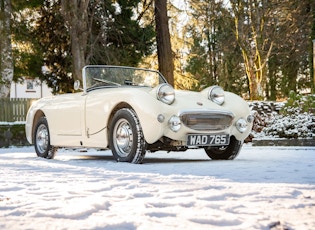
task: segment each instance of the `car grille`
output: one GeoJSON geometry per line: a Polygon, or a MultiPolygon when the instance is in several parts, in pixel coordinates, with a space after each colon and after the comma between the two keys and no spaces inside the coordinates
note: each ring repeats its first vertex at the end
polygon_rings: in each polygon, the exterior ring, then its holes
{"type": "Polygon", "coordinates": [[[232,113],[228,112],[220,111],[190,111],[186,112],[182,112],[179,116],[181,120],[182,123],[189,128],[200,131],[217,131],[226,129],[231,126],[234,117],[232,113]]]}

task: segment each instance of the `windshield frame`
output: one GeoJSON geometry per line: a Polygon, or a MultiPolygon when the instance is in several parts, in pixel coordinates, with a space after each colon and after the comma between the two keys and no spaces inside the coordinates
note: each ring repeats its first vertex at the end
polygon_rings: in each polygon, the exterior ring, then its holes
{"type": "Polygon", "coordinates": [[[167,83],[167,82],[163,75],[158,71],[150,69],[133,67],[126,66],[104,65],[88,65],[83,67],[82,71],[83,91],[86,93],[96,89],[105,88],[129,87],[150,87],[152,88],[163,83],[167,83]],[[117,71],[127,72],[128,70],[132,72],[141,71],[139,72],[148,73],[153,73],[153,74],[158,76],[160,78],[156,79],[159,83],[155,83],[155,85],[135,84],[127,79],[124,80],[124,83],[120,83],[112,81],[110,81],[106,79],[87,77],[89,67],[90,68],[96,69],[98,68],[102,68],[105,70],[113,70],[117,69],[117,71]],[[93,79],[98,82],[100,82],[99,86],[90,86],[87,81],[91,81],[91,79],[93,79]],[[103,82],[105,84],[100,84],[103,82]]]}

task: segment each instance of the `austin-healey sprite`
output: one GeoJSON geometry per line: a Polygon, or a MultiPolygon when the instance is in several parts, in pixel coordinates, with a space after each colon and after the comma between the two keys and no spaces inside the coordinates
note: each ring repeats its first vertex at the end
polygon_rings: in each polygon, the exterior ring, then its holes
{"type": "Polygon", "coordinates": [[[224,91],[220,86],[211,86],[199,92],[179,90],[175,90],[165,79],[160,72],[148,69],[118,66],[90,65],[82,68],[82,87],[80,82],[75,81],[75,88],[78,92],[43,98],[33,103],[28,112],[26,122],[26,136],[28,141],[33,144],[37,155],[44,158],[53,158],[58,148],[85,148],[110,149],[115,160],[120,162],[141,163],[145,156],[146,152],[167,151],[185,151],[191,149],[204,149],[205,153],[212,159],[232,160],[238,155],[244,140],[250,133],[253,122],[253,116],[246,101],[237,95],[230,92],[224,91]]]}

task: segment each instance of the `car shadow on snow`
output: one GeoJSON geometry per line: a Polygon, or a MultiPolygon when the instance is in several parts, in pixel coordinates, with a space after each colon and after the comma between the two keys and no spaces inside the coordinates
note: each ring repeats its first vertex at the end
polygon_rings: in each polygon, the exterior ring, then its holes
{"type": "MultiPolygon", "coordinates": [[[[144,158],[143,162],[139,165],[145,164],[149,164],[170,163],[192,162],[207,162],[212,160],[210,159],[191,159],[185,158],[186,159],[174,158],[167,157],[169,158],[164,158],[146,157],[148,158],[144,158]]],[[[103,155],[105,156],[95,155],[83,155],[79,158],[77,159],[84,160],[101,160],[115,162],[117,161],[111,156],[103,155]]],[[[126,163],[124,162],[116,162],[119,163],[126,163]]]]}
{"type": "Polygon", "coordinates": [[[312,161],[305,162],[306,158],[301,162],[293,157],[292,159],[276,157],[275,155],[271,155],[263,157],[255,153],[249,153],[241,154],[234,160],[212,160],[205,155],[171,155],[148,154],[144,159],[142,164],[133,164],[122,162],[116,162],[110,151],[99,153],[80,153],[68,158],[68,163],[71,164],[80,161],[80,165],[84,165],[88,167],[101,167],[107,170],[124,172],[125,173],[156,173],[167,176],[175,175],[204,176],[209,176],[221,180],[228,180],[233,182],[252,183],[284,183],[307,184],[315,185],[315,179],[312,175],[314,164],[312,161]]]}
{"type": "MultiPolygon", "coordinates": [[[[88,168],[92,171],[99,169],[107,171],[108,170],[115,173],[120,172],[128,174],[149,173],[157,174],[166,176],[181,175],[198,176],[209,176],[221,180],[226,180],[234,182],[255,183],[285,183],[306,184],[315,185],[314,171],[315,163],[315,155],[313,149],[280,148],[246,147],[241,152],[239,156],[233,160],[212,160],[202,151],[174,152],[167,153],[163,152],[147,153],[142,164],[134,164],[122,162],[118,162],[114,159],[110,150],[100,151],[90,150],[84,151],[80,151],[69,149],[60,149],[53,160],[54,164],[63,164],[88,168]]],[[[52,163],[44,159],[39,159],[41,161],[45,161],[48,165],[52,163]]],[[[33,153],[33,150],[28,151],[33,153]]]]}

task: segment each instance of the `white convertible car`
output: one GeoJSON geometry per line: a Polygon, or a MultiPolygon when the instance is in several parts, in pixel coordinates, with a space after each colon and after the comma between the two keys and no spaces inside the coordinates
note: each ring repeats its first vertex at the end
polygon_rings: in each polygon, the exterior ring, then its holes
{"type": "MultiPolygon", "coordinates": [[[[165,79],[159,72],[146,69],[128,67],[93,65],[84,67],[82,71],[83,85],[81,92],[70,94],[65,94],[41,99],[35,102],[28,111],[26,125],[26,135],[29,142],[35,146],[35,151],[39,157],[53,158],[59,147],[111,149],[114,159],[121,162],[141,163],[144,158],[146,151],[184,151],[188,149],[202,148],[211,159],[234,159],[240,151],[243,141],[250,133],[253,121],[253,116],[246,101],[233,93],[225,92],[220,86],[212,86],[199,92],[175,90],[167,83],[165,79]]],[[[81,84],[77,81],[74,86],[78,90],[81,84]]]]}

